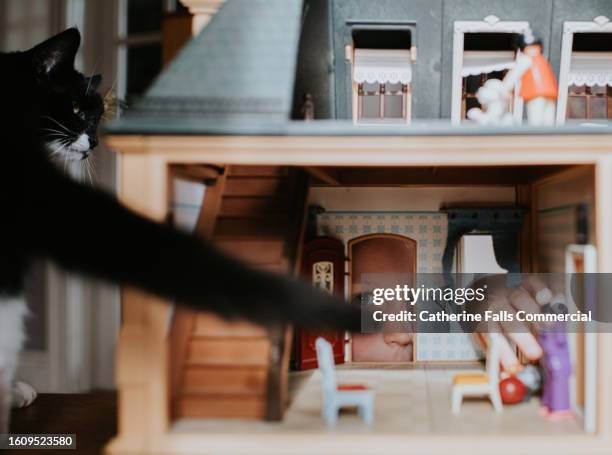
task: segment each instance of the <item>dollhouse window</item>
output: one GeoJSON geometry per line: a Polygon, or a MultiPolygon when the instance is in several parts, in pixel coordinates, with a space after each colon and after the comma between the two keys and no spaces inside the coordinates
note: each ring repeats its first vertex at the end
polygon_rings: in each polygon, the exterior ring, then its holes
{"type": "Polygon", "coordinates": [[[567,119],[608,119],[612,118],[612,87],[608,86],[590,86],[571,85],[568,90],[568,94],[567,119]]]}
{"type": "Polygon", "coordinates": [[[313,270],[312,271],[313,285],[318,289],[327,293],[332,294],[334,293],[334,266],[333,262],[329,261],[319,261],[312,265],[313,270]]]}
{"type": "Polygon", "coordinates": [[[413,44],[413,31],[406,29],[392,30],[391,29],[365,28],[353,31],[353,45],[349,47],[349,59],[352,63],[353,95],[353,118],[356,123],[409,123],[411,115],[410,106],[411,99],[412,63],[416,58],[416,48],[413,44]]]}
{"type": "MultiPolygon", "coordinates": [[[[480,107],[476,97],[479,88],[489,79],[503,79],[515,62],[517,36],[529,29],[529,23],[525,21],[502,21],[498,17],[491,15],[486,17],[481,21],[458,21],[454,22],[451,110],[451,119],[454,125],[466,121],[468,109],[480,107]]],[[[515,122],[520,123],[523,115],[523,104],[521,98],[513,95],[518,91],[518,83],[508,104],[508,111],[512,113],[515,122]]]]}
{"type": "Polygon", "coordinates": [[[601,34],[581,33],[575,35],[567,80],[567,106],[565,114],[567,119],[607,119],[612,118],[612,46],[606,39],[602,39],[601,34]]]}
{"type": "MultiPolygon", "coordinates": [[[[461,73],[462,82],[461,99],[461,111],[460,115],[461,121],[466,121],[467,113],[471,108],[481,108],[476,96],[479,88],[483,86],[487,80],[492,79],[502,80],[514,63],[516,55],[513,49],[516,35],[512,33],[466,33],[464,39],[464,49],[461,73]]],[[[510,113],[514,111],[514,101],[511,97],[507,108],[510,113]]]]}
{"type": "MultiPolygon", "coordinates": [[[[476,97],[479,88],[483,86],[488,79],[497,79],[502,80],[514,62],[516,54],[512,51],[466,51],[464,54],[464,63],[462,73],[462,96],[461,119],[465,120],[469,110],[476,107],[481,107],[476,97]]],[[[509,99],[508,112],[513,112],[513,100],[509,99]]]]}
{"type": "Polygon", "coordinates": [[[410,50],[355,49],[353,74],[356,106],[354,106],[355,113],[354,117],[357,122],[389,122],[406,123],[410,120],[409,98],[410,86],[412,78],[411,59],[410,50]]]}
{"type": "Polygon", "coordinates": [[[562,124],[566,119],[599,120],[612,118],[612,41],[612,23],[607,17],[599,16],[589,22],[564,22],[559,77],[559,93],[557,109],[557,123],[562,124]]]}
{"type": "Polygon", "coordinates": [[[120,2],[120,12],[118,48],[118,92],[120,97],[124,97],[129,101],[138,97],[146,90],[162,69],[162,31],[165,14],[186,10],[177,0],[125,0],[120,2]]]}

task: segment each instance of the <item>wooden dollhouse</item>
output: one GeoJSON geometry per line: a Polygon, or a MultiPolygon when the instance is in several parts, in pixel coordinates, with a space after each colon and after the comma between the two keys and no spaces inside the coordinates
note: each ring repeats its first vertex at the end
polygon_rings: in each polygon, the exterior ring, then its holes
{"type": "MultiPolygon", "coordinates": [[[[499,267],[511,271],[564,272],[566,246],[579,243],[597,247],[599,272],[612,272],[612,142],[609,51],[600,38],[611,32],[612,7],[597,1],[544,1],[358,0],[184,0],[194,13],[193,30],[201,31],[170,64],[132,111],[108,127],[107,143],[119,153],[119,197],[129,207],[161,222],[171,217],[172,179],[180,178],[206,185],[195,231],[252,266],[303,277],[324,290],[351,298],[359,292],[359,275],[372,270],[442,272],[449,267],[469,269],[471,249],[464,236],[475,231],[488,235],[499,267]],[[558,126],[542,130],[521,126],[482,129],[463,120],[479,84],[508,70],[513,54],[512,39],[528,26],[542,36],[561,85],[558,126]],[[312,100],[315,121],[301,121],[304,99],[312,100]]],[[[368,453],[382,448],[389,453],[546,453],[553,443],[557,454],[608,454],[612,431],[612,337],[602,332],[576,346],[597,346],[594,366],[592,355],[579,349],[575,406],[595,418],[595,427],[587,430],[579,421],[563,435],[553,428],[523,436],[524,423],[518,416],[486,432],[476,424],[410,433],[382,425],[366,432],[360,426],[335,433],[309,426],[308,419],[319,420],[315,411],[300,425],[285,415],[290,397],[290,360],[300,370],[314,367],[314,341],[319,334],[282,327],[267,330],[245,322],[230,323],[210,314],[196,314],[129,288],[122,290],[123,318],[117,353],[117,383],[119,391],[119,434],[106,449],[108,454],[275,453],[368,453]],[[586,383],[597,396],[596,411],[585,404],[586,383]],[[477,447],[465,433],[479,436],[477,447]],[[208,422],[208,431],[201,431],[198,422],[208,422]]],[[[407,340],[403,365],[460,364],[477,361],[481,353],[458,338],[433,339],[426,334],[407,340]]],[[[373,362],[356,337],[325,333],[333,343],[336,363],[373,362]]],[[[514,98],[512,108],[517,121],[523,118],[521,102],[514,98]]],[[[421,419],[445,420],[446,414],[433,414],[421,419]]]]}

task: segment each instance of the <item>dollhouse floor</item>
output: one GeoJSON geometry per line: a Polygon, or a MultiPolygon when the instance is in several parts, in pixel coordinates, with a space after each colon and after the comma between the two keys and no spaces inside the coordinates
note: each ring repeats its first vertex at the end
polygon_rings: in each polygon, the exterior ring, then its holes
{"type": "Polygon", "coordinates": [[[341,434],[361,433],[388,434],[464,434],[495,435],[507,434],[522,435],[569,435],[583,433],[578,421],[552,422],[538,415],[539,400],[534,399],[527,403],[504,407],[503,413],[496,415],[489,401],[465,399],[459,416],[453,415],[450,410],[451,381],[455,374],[478,370],[477,366],[462,369],[436,366],[345,365],[338,367],[338,382],[365,383],[375,390],[375,421],[373,427],[367,427],[353,411],[342,412],[337,427],[330,429],[326,427],[320,415],[321,403],[321,392],[318,372],[291,373],[291,403],[282,422],[269,422],[230,420],[182,420],[175,423],[174,431],[181,433],[228,433],[239,432],[260,433],[306,433],[310,434],[335,432],[341,434]]]}

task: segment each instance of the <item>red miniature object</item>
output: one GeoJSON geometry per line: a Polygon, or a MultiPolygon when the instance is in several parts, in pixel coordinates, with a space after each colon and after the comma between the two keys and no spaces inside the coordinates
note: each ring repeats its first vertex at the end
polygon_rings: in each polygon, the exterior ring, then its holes
{"type": "Polygon", "coordinates": [[[522,402],[526,395],[527,390],[524,384],[515,376],[511,376],[500,381],[500,393],[503,404],[516,404],[522,402]]]}
{"type": "Polygon", "coordinates": [[[368,390],[368,387],[364,385],[358,384],[340,384],[337,386],[337,390],[342,391],[355,391],[368,390]]]}

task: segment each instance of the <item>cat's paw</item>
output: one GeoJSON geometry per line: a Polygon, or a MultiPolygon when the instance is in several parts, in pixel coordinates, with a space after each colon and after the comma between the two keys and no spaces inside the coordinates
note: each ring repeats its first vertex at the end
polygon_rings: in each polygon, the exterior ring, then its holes
{"type": "Polygon", "coordinates": [[[37,396],[37,391],[30,385],[24,382],[20,381],[16,381],[13,385],[12,392],[12,408],[23,408],[28,406],[32,404],[35,400],[37,396]]]}

